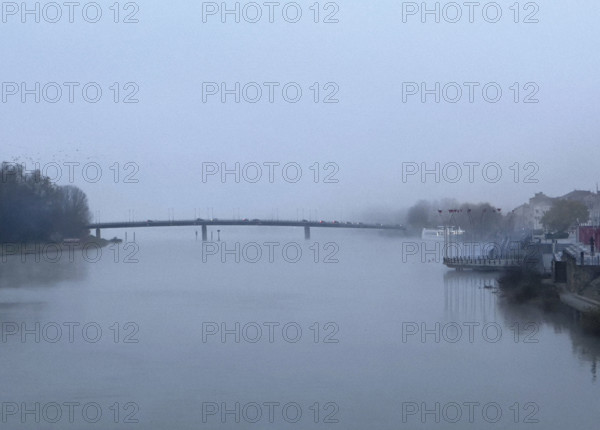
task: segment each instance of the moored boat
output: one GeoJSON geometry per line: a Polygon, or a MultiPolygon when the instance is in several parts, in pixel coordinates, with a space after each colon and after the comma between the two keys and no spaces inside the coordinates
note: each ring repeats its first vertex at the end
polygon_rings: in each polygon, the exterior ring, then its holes
{"type": "Polygon", "coordinates": [[[446,228],[450,237],[459,238],[466,232],[459,227],[457,228],[453,226],[446,227],[442,226],[438,226],[438,227],[434,229],[430,228],[423,228],[422,233],[422,239],[427,240],[444,240],[444,231],[446,228]]]}

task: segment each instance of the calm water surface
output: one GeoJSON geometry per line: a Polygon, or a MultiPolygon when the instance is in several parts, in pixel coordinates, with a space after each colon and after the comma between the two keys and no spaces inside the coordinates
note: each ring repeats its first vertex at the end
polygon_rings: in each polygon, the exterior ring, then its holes
{"type": "MultiPolygon", "coordinates": [[[[255,429],[259,428],[498,429],[593,429],[600,418],[600,391],[595,375],[596,357],[600,355],[600,343],[583,335],[568,314],[546,315],[532,308],[508,306],[494,291],[495,275],[454,272],[416,256],[402,258],[402,240],[370,232],[313,229],[311,241],[304,242],[301,229],[224,228],[220,232],[230,251],[255,242],[264,254],[256,264],[245,261],[256,257],[256,245],[247,246],[236,264],[234,250],[225,263],[195,239],[194,228],[144,229],[136,231],[136,247],[103,250],[102,258],[93,264],[76,254],[73,263],[64,254],[57,263],[11,258],[0,263],[0,357],[1,429],[136,429],[255,429]],[[303,255],[294,263],[296,247],[298,243],[303,255]],[[274,248],[273,262],[269,262],[269,245],[274,248]],[[286,259],[282,255],[283,244],[289,244],[286,259]]],[[[104,231],[103,236],[123,235],[123,231],[104,231]]]]}

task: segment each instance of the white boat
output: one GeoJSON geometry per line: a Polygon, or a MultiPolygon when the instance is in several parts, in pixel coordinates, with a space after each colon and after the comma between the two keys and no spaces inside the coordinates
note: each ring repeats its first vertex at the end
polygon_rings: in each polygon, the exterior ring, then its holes
{"type": "MultiPolygon", "coordinates": [[[[444,240],[444,234],[445,226],[439,226],[435,229],[427,228],[423,228],[422,233],[422,239],[437,240],[444,240]]],[[[458,239],[466,232],[459,227],[458,228],[451,226],[446,228],[450,237],[458,239]]]]}

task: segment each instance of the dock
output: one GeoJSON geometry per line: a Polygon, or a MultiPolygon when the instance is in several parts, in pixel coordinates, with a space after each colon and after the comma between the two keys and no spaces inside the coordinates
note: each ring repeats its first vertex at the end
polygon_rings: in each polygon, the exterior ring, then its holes
{"type": "Polygon", "coordinates": [[[453,268],[457,270],[468,270],[491,271],[502,271],[521,270],[523,266],[523,259],[505,258],[466,257],[447,257],[443,259],[443,264],[449,268],[453,268]]]}

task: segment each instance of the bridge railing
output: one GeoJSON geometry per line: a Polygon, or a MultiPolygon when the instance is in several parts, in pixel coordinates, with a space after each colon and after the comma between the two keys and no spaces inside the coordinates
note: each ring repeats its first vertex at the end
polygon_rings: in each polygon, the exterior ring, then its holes
{"type": "Polygon", "coordinates": [[[523,264],[524,260],[520,258],[498,258],[476,257],[447,257],[443,259],[443,263],[448,266],[476,266],[489,267],[520,266],[523,264]]]}

